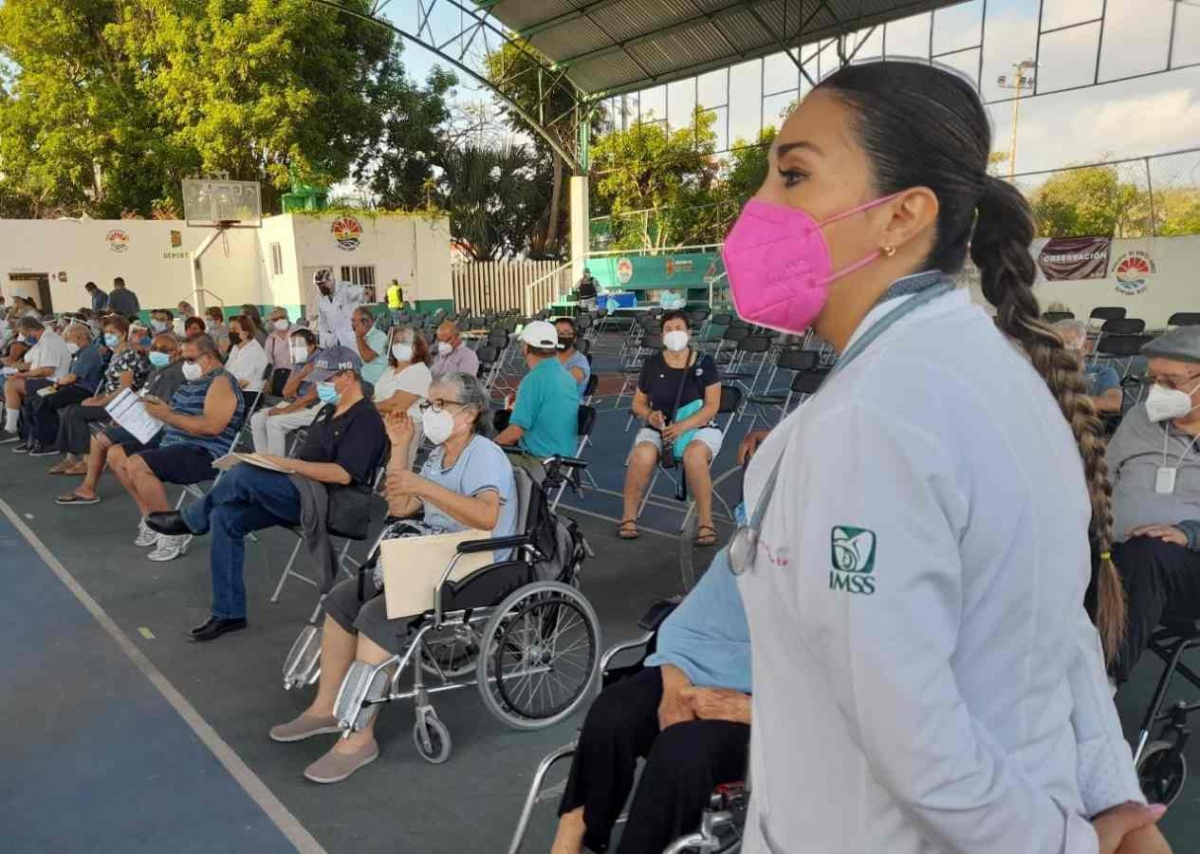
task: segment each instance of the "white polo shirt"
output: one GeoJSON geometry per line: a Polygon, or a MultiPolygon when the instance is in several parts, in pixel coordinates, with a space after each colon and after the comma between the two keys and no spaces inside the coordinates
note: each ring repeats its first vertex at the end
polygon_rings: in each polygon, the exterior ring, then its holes
{"type": "MultiPolygon", "coordinates": [[[[755,567],[740,578],[753,651],[752,801],[744,852],[786,854],[1095,854],[1098,845],[1088,817],[1121,801],[1143,799],[1107,687],[1098,638],[1081,605],[1090,575],[1088,532],[1090,506],[1080,457],[1071,432],[1052,396],[1026,358],[960,289],[904,316],[772,433],[755,456],[746,480],[747,509],[754,508],[775,461],[783,459],[775,495],[763,523],[755,567]]],[[[897,304],[893,300],[873,310],[858,334],[897,304]]]]}
{"type": "Polygon", "coordinates": [[[50,378],[56,380],[69,373],[72,357],[65,340],[57,333],[47,328],[42,333],[36,345],[29,350],[26,359],[32,370],[41,368],[52,367],[54,371],[50,378]]]}

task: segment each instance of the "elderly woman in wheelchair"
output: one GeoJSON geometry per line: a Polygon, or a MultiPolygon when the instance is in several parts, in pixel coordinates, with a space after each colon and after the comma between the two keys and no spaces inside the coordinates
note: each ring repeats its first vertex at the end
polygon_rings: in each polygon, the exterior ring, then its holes
{"type": "MultiPolygon", "coordinates": [[[[308,626],[294,644],[284,669],[286,688],[319,682],[317,696],[299,717],[270,731],[274,741],[289,742],[340,731],[344,738],[304,772],[309,781],[328,783],[341,781],[379,756],[372,729],[379,704],[411,697],[415,700],[414,743],[423,759],[437,764],[449,758],[449,732],[437,717],[424,684],[425,674],[442,681],[438,690],[478,686],[487,709],[514,728],[537,729],[567,717],[586,699],[598,665],[599,625],[592,608],[576,588],[585,549],[575,526],[550,514],[545,492],[534,491],[527,475],[514,471],[500,447],[485,437],[489,409],[486,390],[474,376],[454,373],[435,381],[423,406],[425,435],[436,446],[418,476],[405,467],[414,432],[406,412],[389,414],[387,429],[393,447],[387,477],[389,519],[363,565],[360,577],[336,585],[317,608],[326,612],[322,627],[308,626]],[[422,613],[389,620],[378,563],[383,540],[471,530],[490,530],[492,538],[458,543],[456,554],[433,587],[432,606],[422,613]],[[453,582],[448,577],[461,556],[488,552],[497,560],[453,582]],[[412,690],[401,694],[398,681],[412,663],[412,690]]],[[[580,460],[549,460],[544,490],[554,490],[561,484],[560,468],[584,465],[580,460]]]]}
{"type": "MultiPolygon", "coordinates": [[[[744,778],[749,747],[751,671],[748,629],[734,577],[723,564],[714,564],[682,603],[666,617],[649,643],[651,653],[640,665],[607,674],[617,676],[594,702],[581,729],[563,799],[552,854],[577,854],[584,849],[607,851],[611,832],[633,787],[638,758],[646,761],[617,850],[618,854],[658,854],[679,835],[695,830],[716,786],[744,778]]],[[[652,618],[642,623],[653,630],[652,618]]],[[[628,643],[612,652],[636,646],[628,643]]]]}

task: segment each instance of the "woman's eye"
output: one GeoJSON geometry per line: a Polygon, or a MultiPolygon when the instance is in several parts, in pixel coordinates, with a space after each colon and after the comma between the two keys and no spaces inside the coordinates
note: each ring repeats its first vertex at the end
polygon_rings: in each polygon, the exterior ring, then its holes
{"type": "Polygon", "coordinates": [[[784,181],[785,187],[793,187],[808,177],[806,173],[795,169],[778,169],[779,173],[784,181]]]}

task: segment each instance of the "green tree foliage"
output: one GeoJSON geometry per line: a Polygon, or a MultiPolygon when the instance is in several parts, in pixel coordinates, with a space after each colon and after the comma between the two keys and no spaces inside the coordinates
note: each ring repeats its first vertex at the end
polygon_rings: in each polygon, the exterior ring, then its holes
{"type": "Polygon", "coordinates": [[[440,196],[442,206],[453,212],[451,219],[452,234],[465,245],[475,261],[491,261],[529,253],[529,240],[546,209],[551,182],[550,169],[545,160],[526,147],[509,145],[493,148],[468,144],[447,152],[444,160],[440,196]]]}
{"type": "Polygon", "coordinates": [[[1056,237],[1089,236],[1137,237],[1146,234],[1148,224],[1145,194],[1132,184],[1121,181],[1116,168],[1111,166],[1097,166],[1071,170],[1054,175],[1032,194],[1031,204],[1041,235],[1056,237]]]}
{"type": "Polygon", "coordinates": [[[712,130],[712,113],[697,112],[691,126],[672,131],[657,123],[639,123],[626,130],[615,130],[598,139],[593,150],[594,176],[592,190],[593,213],[612,216],[612,248],[660,248],[702,241],[711,228],[709,218],[720,165],[714,154],[715,136],[712,130]]]}
{"type": "MultiPolygon", "coordinates": [[[[488,78],[495,87],[514,102],[565,150],[569,152],[576,150],[579,121],[576,98],[568,81],[547,71],[536,59],[536,52],[527,42],[508,42],[500,49],[489,53],[486,58],[488,78]]],[[[539,156],[549,162],[551,187],[546,196],[546,207],[530,235],[529,253],[532,258],[560,257],[567,228],[566,181],[567,165],[561,156],[526,118],[504,101],[499,101],[500,110],[512,128],[527,135],[539,156]]],[[[593,131],[599,130],[603,115],[598,105],[594,105],[587,118],[593,131]]]]}
{"type": "MultiPolygon", "coordinates": [[[[7,190],[26,197],[35,214],[86,212],[98,216],[180,212],[180,181],[188,175],[226,173],[232,178],[264,181],[264,204],[269,208],[294,176],[311,183],[331,183],[353,174],[369,182],[387,200],[416,198],[441,149],[428,121],[444,115],[443,96],[454,80],[438,72],[421,88],[404,78],[399,44],[386,30],[301,0],[7,0],[0,9],[0,50],[9,67],[0,104],[0,162],[7,190]]],[[[369,0],[350,0],[349,5],[368,10],[369,0]]]]}
{"type": "Polygon", "coordinates": [[[739,206],[744,205],[760,188],[767,176],[770,149],[777,135],[777,129],[769,126],[761,131],[755,143],[747,143],[739,139],[735,144],[727,170],[724,186],[726,195],[739,206]]]}

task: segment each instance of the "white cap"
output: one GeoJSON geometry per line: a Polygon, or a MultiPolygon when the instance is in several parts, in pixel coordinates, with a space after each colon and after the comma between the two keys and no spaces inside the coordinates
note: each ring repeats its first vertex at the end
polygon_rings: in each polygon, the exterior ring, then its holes
{"type": "Polygon", "coordinates": [[[539,349],[555,349],[558,344],[558,333],[553,324],[543,320],[533,320],[525,326],[519,336],[521,341],[539,349]]]}

